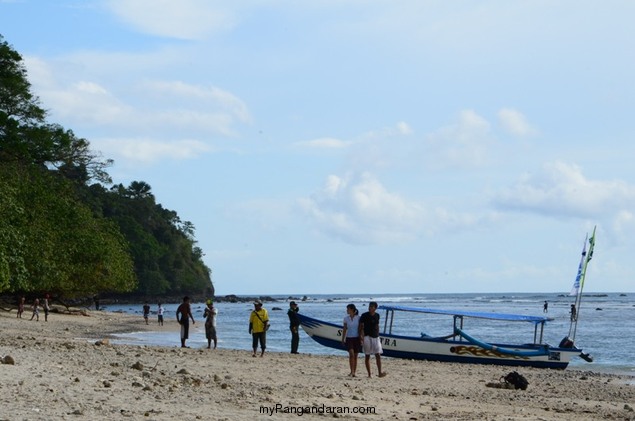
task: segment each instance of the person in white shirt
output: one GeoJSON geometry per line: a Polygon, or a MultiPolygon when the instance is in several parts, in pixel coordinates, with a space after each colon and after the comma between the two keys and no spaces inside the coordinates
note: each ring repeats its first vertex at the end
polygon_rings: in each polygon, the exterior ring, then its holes
{"type": "Polygon", "coordinates": [[[214,350],[217,346],[216,319],[218,311],[213,305],[213,301],[208,299],[206,310],[205,308],[204,316],[206,320],[205,325],[206,336],[208,343],[208,349],[210,349],[212,340],[214,341],[214,350]]]}
{"type": "Polygon", "coordinates": [[[349,353],[349,364],[350,370],[349,377],[355,377],[357,365],[358,355],[361,349],[361,343],[359,335],[359,326],[360,316],[354,304],[347,304],[347,315],[344,319],[343,323],[342,340],[342,344],[349,353]]]}
{"type": "Polygon", "coordinates": [[[163,326],[164,322],[164,309],[161,303],[159,303],[158,306],[157,314],[158,320],[158,324],[161,326],[163,326]]]}

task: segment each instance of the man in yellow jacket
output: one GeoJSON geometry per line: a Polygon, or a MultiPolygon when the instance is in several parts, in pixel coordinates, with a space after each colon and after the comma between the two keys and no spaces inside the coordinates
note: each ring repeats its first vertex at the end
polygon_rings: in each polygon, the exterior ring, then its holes
{"type": "Polygon", "coordinates": [[[258,344],[260,342],[261,352],[260,356],[263,357],[266,347],[266,332],[269,328],[269,322],[267,310],[262,307],[262,303],[259,299],[254,302],[254,309],[251,313],[249,321],[249,332],[252,336],[253,357],[256,357],[258,344]]]}

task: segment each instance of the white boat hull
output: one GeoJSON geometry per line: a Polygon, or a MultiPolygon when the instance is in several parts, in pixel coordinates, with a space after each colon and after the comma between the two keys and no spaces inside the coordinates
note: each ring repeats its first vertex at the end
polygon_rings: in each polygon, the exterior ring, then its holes
{"type": "MultiPolygon", "coordinates": [[[[383,352],[383,356],[399,358],[448,362],[518,366],[528,366],[542,368],[565,369],[573,356],[581,355],[581,350],[577,348],[562,348],[543,345],[520,345],[496,344],[496,346],[506,350],[512,350],[529,353],[544,349],[543,355],[522,356],[486,349],[463,340],[453,340],[423,337],[419,338],[387,334],[380,335],[383,352]]],[[[342,335],[343,327],[335,324],[318,320],[299,313],[301,325],[304,330],[312,339],[325,346],[344,350],[342,344],[342,335]]]]}

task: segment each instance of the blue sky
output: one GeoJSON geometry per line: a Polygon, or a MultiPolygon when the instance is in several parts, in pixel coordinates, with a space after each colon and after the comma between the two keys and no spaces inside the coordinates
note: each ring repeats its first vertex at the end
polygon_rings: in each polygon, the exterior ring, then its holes
{"type": "Polygon", "coordinates": [[[635,165],[634,3],[629,1],[536,1],[316,0],[211,1],[201,0],[0,0],[0,33],[24,57],[32,87],[49,113],[49,120],[71,129],[116,163],[109,171],[116,183],[148,182],[158,202],[195,224],[197,240],[212,271],[217,294],[274,294],[452,292],[568,292],[573,284],[585,234],[597,226],[597,244],[584,289],[590,292],[635,292],[635,165]]]}

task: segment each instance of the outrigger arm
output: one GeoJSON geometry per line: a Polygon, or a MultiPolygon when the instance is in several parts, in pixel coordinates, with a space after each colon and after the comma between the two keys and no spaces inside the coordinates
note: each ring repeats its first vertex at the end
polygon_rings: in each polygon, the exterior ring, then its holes
{"type": "Polygon", "coordinates": [[[533,351],[521,351],[504,348],[500,347],[480,341],[476,339],[464,332],[459,328],[455,326],[455,334],[459,335],[471,343],[487,350],[520,357],[540,356],[549,354],[548,345],[541,345],[541,349],[533,351]]]}

